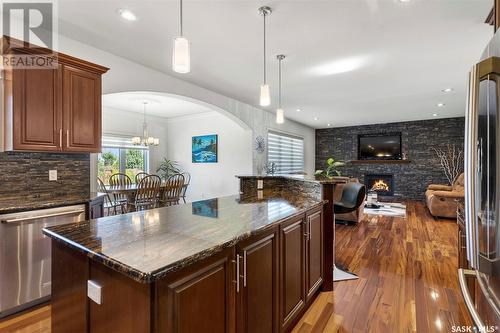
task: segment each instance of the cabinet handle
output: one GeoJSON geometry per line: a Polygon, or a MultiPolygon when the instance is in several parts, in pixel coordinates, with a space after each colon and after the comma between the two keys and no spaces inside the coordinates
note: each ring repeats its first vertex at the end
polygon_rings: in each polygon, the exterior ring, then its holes
{"type": "Polygon", "coordinates": [[[66,145],[68,149],[70,145],[70,138],[69,136],[70,132],[68,129],[66,132],[66,145]]]}
{"type": "Polygon", "coordinates": [[[236,256],[236,261],[233,260],[232,262],[236,264],[236,280],[232,282],[236,284],[236,292],[239,293],[240,287],[240,282],[239,284],[240,276],[240,257],[241,257],[238,253],[236,256]]]}
{"type": "Polygon", "coordinates": [[[247,284],[247,252],[246,249],[243,253],[243,283],[245,288],[247,284]]]}
{"type": "Polygon", "coordinates": [[[61,128],[59,131],[59,145],[61,149],[63,145],[63,131],[61,128]]]}

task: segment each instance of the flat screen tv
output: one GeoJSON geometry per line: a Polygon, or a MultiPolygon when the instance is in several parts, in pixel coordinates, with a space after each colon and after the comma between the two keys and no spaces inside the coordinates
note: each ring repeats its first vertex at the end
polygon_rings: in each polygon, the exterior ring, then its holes
{"type": "Polygon", "coordinates": [[[389,133],[387,134],[380,134],[358,135],[358,160],[402,160],[401,133],[389,133]]]}

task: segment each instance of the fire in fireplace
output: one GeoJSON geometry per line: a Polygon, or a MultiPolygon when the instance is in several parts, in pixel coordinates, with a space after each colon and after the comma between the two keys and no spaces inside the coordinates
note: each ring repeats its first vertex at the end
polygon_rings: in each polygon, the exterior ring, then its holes
{"type": "Polygon", "coordinates": [[[365,186],[368,191],[374,191],[378,194],[384,196],[394,196],[394,190],[393,175],[385,174],[368,174],[364,176],[365,180],[365,186]]]}

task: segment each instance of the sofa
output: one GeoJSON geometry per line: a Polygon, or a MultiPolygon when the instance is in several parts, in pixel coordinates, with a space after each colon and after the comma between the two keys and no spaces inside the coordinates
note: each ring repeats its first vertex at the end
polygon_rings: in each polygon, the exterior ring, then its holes
{"type": "MultiPolygon", "coordinates": [[[[357,210],[350,213],[342,214],[335,214],[335,219],[341,221],[345,221],[358,223],[362,220],[365,204],[365,200],[357,210]]],[[[341,183],[336,184],[333,199],[335,201],[340,201],[342,194],[343,189],[345,184],[341,183]]],[[[341,177],[345,179],[346,183],[349,182],[355,182],[359,183],[359,180],[356,178],[341,177]]],[[[341,178],[340,176],[335,178],[341,178]]]]}
{"type": "Polygon", "coordinates": [[[464,198],[464,174],[462,173],[451,186],[447,185],[433,184],[429,185],[425,193],[427,207],[432,215],[436,217],[451,218],[455,219],[457,210],[457,200],[464,198]]]}

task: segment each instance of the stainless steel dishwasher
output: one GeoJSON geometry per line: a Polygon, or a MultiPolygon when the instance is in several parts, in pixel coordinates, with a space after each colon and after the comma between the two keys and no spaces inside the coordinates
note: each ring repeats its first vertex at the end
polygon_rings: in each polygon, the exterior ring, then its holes
{"type": "Polygon", "coordinates": [[[50,298],[51,288],[51,243],[49,238],[42,234],[42,228],[49,226],[81,221],[85,220],[85,205],[76,205],[63,207],[0,215],[0,281],[1,285],[0,292],[0,318],[43,302],[50,298]]]}

